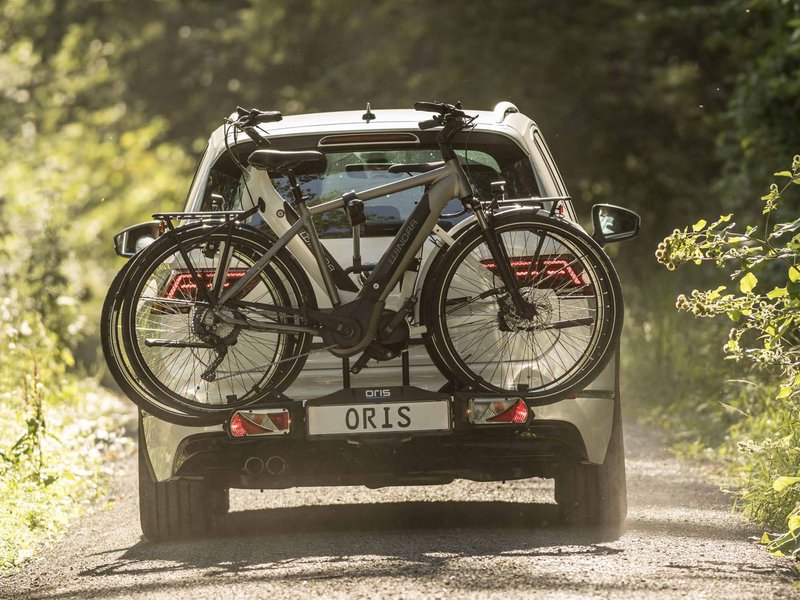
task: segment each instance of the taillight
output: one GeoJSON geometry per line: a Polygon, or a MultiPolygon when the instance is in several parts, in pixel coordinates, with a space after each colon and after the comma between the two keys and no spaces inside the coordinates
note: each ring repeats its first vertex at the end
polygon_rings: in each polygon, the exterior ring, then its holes
{"type": "Polygon", "coordinates": [[[288,409],[262,409],[244,410],[235,412],[228,423],[228,431],[232,437],[239,438],[289,434],[291,421],[288,409]]]}
{"type": "Polygon", "coordinates": [[[519,400],[511,407],[504,412],[489,419],[491,422],[523,424],[527,422],[529,412],[526,404],[523,400],[519,400]]]}
{"type": "MultiPolygon", "coordinates": [[[[192,274],[187,271],[177,271],[172,274],[171,280],[165,288],[164,297],[169,299],[196,300],[198,286],[192,274]]],[[[211,289],[215,273],[215,269],[196,269],[197,277],[207,290],[211,289]]],[[[245,275],[247,269],[230,269],[227,274],[226,280],[223,286],[224,290],[228,288],[236,281],[245,275]]],[[[254,287],[257,279],[254,279],[238,296],[243,297],[254,287]]]]}
{"type": "MultiPolygon", "coordinates": [[[[582,287],[586,285],[580,274],[576,271],[574,262],[562,257],[543,256],[532,263],[533,256],[511,257],[510,262],[511,270],[518,279],[530,279],[531,284],[547,288],[582,287]]],[[[492,259],[485,259],[480,262],[498,278],[500,274],[496,262],[492,259]]]]}
{"type": "Polygon", "coordinates": [[[520,398],[474,398],[469,400],[468,409],[468,415],[470,423],[477,425],[506,424],[524,424],[528,422],[530,412],[525,401],[520,398]]]}

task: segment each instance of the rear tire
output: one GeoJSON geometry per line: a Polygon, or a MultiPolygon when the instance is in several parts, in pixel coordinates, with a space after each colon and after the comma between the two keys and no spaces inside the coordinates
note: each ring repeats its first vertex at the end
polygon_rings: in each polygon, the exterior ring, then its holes
{"type": "Polygon", "coordinates": [[[564,467],[555,479],[555,499],[560,508],[563,519],[569,526],[596,528],[615,536],[623,534],[627,509],[627,497],[623,435],[620,405],[618,398],[615,403],[611,435],[606,455],[602,465],[589,465],[577,464],[564,467]]]}
{"type": "Polygon", "coordinates": [[[145,538],[152,542],[162,542],[206,536],[216,531],[219,519],[229,511],[229,490],[221,487],[212,485],[203,480],[181,479],[161,482],[156,480],[150,464],[140,418],[138,462],[140,524],[145,538]]]}

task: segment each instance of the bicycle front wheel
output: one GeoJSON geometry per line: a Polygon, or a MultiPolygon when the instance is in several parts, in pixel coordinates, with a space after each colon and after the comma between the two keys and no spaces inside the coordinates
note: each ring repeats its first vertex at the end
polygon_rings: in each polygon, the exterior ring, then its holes
{"type": "Polygon", "coordinates": [[[307,277],[288,253],[280,250],[230,302],[211,308],[200,288],[212,294],[228,288],[241,278],[272,246],[272,238],[250,227],[236,227],[230,235],[224,230],[209,234],[209,227],[188,227],[164,236],[149,246],[131,270],[121,311],[122,342],[130,366],[142,386],[168,408],[182,414],[216,418],[221,422],[229,411],[273,396],[288,387],[302,368],[310,350],[312,333],[291,330],[291,326],[307,325],[301,317],[281,312],[281,308],[315,307],[314,294],[307,277]]]}
{"type": "Polygon", "coordinates": [[[559,400],[590,382],[605,367],[613,353],[622,326],[623,306],[619,280],[607,256],[589,236],[565,221],[535,214],[501,214],[494,216],[494,230],[505,248],[518,291],[533,308],[523,315],[517,310],[500,276],[497,265],[478,228],[468,230],[448,249],[436,258],[423,291],[422,318],[428,329],[425,342],[432,359],[444,374],[465,389],[535,396],[540,403],[559,400]]]}

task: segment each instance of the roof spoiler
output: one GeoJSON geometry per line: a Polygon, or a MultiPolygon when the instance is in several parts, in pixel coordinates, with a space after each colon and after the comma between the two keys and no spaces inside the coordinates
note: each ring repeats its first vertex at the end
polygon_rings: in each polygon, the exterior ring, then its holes
{"type": "Polygon", "coordinates": [[[519,109],[512,103],[507,101],[504,101],[497,104],[493,110],[493,114],[495,123],[502,123],[507,115],[513,113],[518,113],[519,109]]]}

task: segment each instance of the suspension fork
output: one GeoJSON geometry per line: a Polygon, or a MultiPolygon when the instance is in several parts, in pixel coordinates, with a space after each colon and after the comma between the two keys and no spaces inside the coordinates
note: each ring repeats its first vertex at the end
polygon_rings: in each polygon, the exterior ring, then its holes
{"type": "Polygon", "coordinates": [[[491,218],[487,219],[481,203],[473,198],[469,198],[466,202],[474,213],[478,224],[481,230],[482,236],[488,247],[502,281],[518,313],[524,317],[529,318],[537,314],[536,307],[523,298],[517,285],[517,279],[512,269],[508,254],[501,237],[496,234],[491,218]]]}

